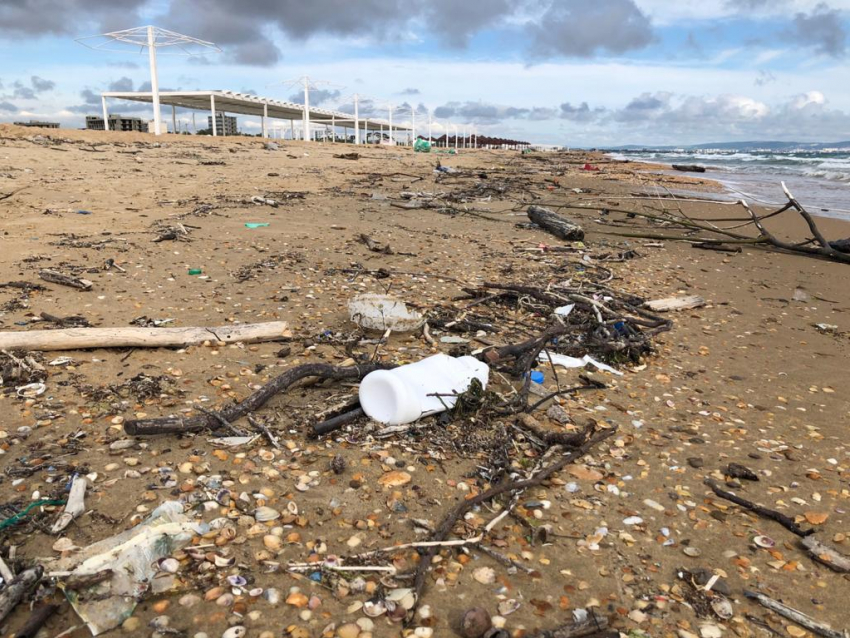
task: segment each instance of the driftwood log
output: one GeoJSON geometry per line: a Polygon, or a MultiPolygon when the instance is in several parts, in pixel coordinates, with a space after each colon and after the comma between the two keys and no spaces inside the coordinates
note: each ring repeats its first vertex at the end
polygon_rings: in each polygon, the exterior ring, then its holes
{"type": "Polygon", "coordinates": [[[29,591],[32,590],[41,579],[43,574],[43,570],[42,566],[38,565],[35,567],[25,570],[7,585],[0,594],[0,624],[20,602],[29,591]]]}
{"type": "Polygon", "coordinates": [[[79,328],[37,331],[0,332],[0,349],[44,351],[131,347],[138,348],[176,347],[200,344],[209,341],[219,341],[227,343],[243,342],[250,343],[278,340],[290,336],[287,322],[269,322],[257,324],[236,324],[219,327],[148,328],[79,328]]]}
{"type": "Polygon", "coordinates": [[[704,173],[706,172],[706,168],[702,166],[696,165],[672,165],[672,169],[683,172],[689,172],[704,173]]]}
{"type": "Polygon", "coordinates": [[[87,291],[91,289],[93,285],[91,281],[81,278],[68,275],[51,270],[44,269],[39,272],[39,277],[44,280],[56,284],[72,287],[80,290],[87,291]]]}
{"type": "Polygon", "coordinates": [[[585,233],[582,227],[550,210],[539,206],[528,206],[527,215],[531,221],[548,232],[566,241],[583,241],[585,233]]]}

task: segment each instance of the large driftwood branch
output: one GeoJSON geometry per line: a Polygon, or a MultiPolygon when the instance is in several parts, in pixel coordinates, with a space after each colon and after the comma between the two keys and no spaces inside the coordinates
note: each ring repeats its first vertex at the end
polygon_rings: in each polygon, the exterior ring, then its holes
{"type": "Polygon", "coordinates": [[[79,328],[52,330],[0,332],[0,349],[46,351],[128,347],[139,348],[180,347],[199,344],[209,341],[219,341],[227,343],[243,342],[250,343],[279,340],[290,335],[287,322],[269,322],[257,324],[236,324],[219,327],[143,328],[118,327],[114,328],[79,328]]]}
{"type": "Polygon", "coordinates": [[[124,423],[124,430],[128,435],[180,434],[196,432],[216,427],[222,420],[231,423],[257,410],[267,403],[274,396],[285,391],[295,383],[303,379],[313,377],[326,380],[360,380],[368,373],[388,366],[376,364],[346,367],[337,367],[327,364],[314,363],[297,366],[288,370],[260,388],[240,403],[228,406],[217,412],[207,411],[200,415],[186,418],[180,417],[171,417],[131,420],[124,423]]]}
{"type": "Polygon", "coordinates": [[[566,241],[582,241],[584,238],[584,230],[577,224],[545,208],[533,205],[528,208],[527,213],[528,217],[534,223],[555,236],[566,241]]]}
{"type": "Polygon", "coordinates": [[[833,548],[821,542],[814,536],[808,536],[802,540],[802,545],[807,549],[810,556],[815,560],[825,565],[834,571],[841,573],[850,573],[850,557],[843,555],[833,548]]]}

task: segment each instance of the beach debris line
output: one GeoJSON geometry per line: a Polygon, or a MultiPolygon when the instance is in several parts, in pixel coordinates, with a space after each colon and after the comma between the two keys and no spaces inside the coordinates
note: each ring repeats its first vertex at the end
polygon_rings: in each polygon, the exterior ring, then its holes
{"type": "Polygon", "coordinates": [[[208,342],[241,343],[254,343],[281,340],[292,336],[287,322],[276,321],[256,324],[236,324],[214,327],[176,327],[150,328],[144,327],[72,328],[52,330],[0,332],[0,350],[50,351],[101,348],[121,348],[125,347],[142,348],[177,347],[202,344],[208,342]]]}
{"type": "Polygon", "coordinates": [[[706,173],[706,168],[702,166],[698,165],[685,165],[673,164],[672,167],[675,170],[683,172],[706,173]]]}

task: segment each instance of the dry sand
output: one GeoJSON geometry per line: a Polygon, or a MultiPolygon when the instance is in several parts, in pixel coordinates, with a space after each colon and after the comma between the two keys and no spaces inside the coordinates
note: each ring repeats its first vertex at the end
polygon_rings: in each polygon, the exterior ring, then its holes
{"type": "MultiPolygon", "coordinates": [[[[146,595],[125,631],[133,635],[152,635],[151,618],[167,614],[170,628],[217,637],[231,624],[246,625],[249,636],[334,635],[333,627],[365,617],[348,606],[370,596],[354,593],[345,597],[285,571],[286,562],[307,560],[313,551],[342,555],[423,539],[409,520],[439,521],[452,504],[485,486],[475,471],[487,458],[454,447],[458,427],[429,423],[424,430],[380,441],[350,433],[315,442],[306,436],[314,414],[353,389],[342,385],[292,390],[262,410],[289,448],[273,455],[265,442],[216,454],[207,437],[152,437],[115,453],[108,444],[123,438],[122,419],[180,413],[204,396],[210,408],[242,398],[283,370],[302,362],[343,362],[353,352],[376,351],[383,360],[414,361],[436,350],[419,335],[395,335],[383,346],[357,346],[358,331],[347,317],[346,301],[358,292],[391,292],[420,309],[457,308],[463,282],[533,282],[544,286],[582,255],[526,250],[563,243],[541,231],[515,227],[526,219],[512,210],[531,191],[554,203],[577,198],[568,189],[590,189],[594,198],[667,187],[714,188],[707,180],[643,173],[648,167],[603,163],[599,174],[582,172],[580,154],[523,156],[512,152],[474,151],[439,157],[447,166],[487,173],[487,181],[509,183],[505,196],[471,203],[494,219],[392,207],[401,192],[469,188],[475,179],[433,181],[437,156],[390,148],[358,148],[360,160],[334,159],[351,146],[291,143],[267,151],[260,140],[136,135],[27,130],[4,126],[0,128],[0,194],[22,189],[0,203],[0,282],[44,283],[42,292],[0,287],[0,327],[6,331],[50,328],[37,315],[82,316],[93,326],[124,326],[141,316],[182,326],[287,320],[294,334],[289,357],[277,357],[281,343],[168,350],[50,352],[75,359],[71,367],[48,367],[47,392],[34,400],[3,397],[0,505],[21,508],[34,494],[58,494],[72,471],[98,474],[85,499],[89,511],[66,530],[73,543],[83,547],[128,527],[160,502],[200,491],[205,476],[222,475],[235,495],[268,490],[267,504],[282,510],[295,501],[302,518],[284,530],[280,555],[258,557],[263,542],[240,526],[237,541],[226,546],[238,566],[201,573],[187,560],[174,592],[146,595]],[[186,605],[236,572],[263,589],[300,587],[314,609],[243,596],[186,605]],[[92,280],[89,293],[39,281],[42,267],[92,280]],[[123,384],[142,373],[162,380],[153,397],[137,397],[123,384]],[[152,242],[162,228],[179,223],[189,229],[189,241],[152,242]],[[376,480],[395,468],[411,473],[410,484],[386,490],[376,480]],[[360,232],[390,244],[396,255],[374,254],[356,239],[360,232]],[[340,453],[349,468],[338,477],[327,466],[340,453]],[[313,485],[304,493],[295,489],[301,475],[314,472],[313,485]],[[164,488],[162,467],[177,472],[177,486],[164,488]],[[351,272],[360,269],[393,271],[387,279],[351,272]],[[282,201],[278,207],[249,203],[256,196],[282,201]],[[257,558],[278,562],[283,568],[273,574],[257,558]],[[266,228],[247,229],[245,222],[269,222],[266,228]],[[125,270],[103,269],[108,258],[125,270]]],[[[531,545],[527,527],[511,517],[496,529],[495,547],[535,571],[516,573],[481,553],[446,552],[429,577],[424,599],[433,617],[415,622],[447,637],[462,610],[478,604],[496,615],[499,602],[518,601],[505,627],[518,636],[571,621],[571,610],[594,606],[625,633],[638,629],[651,636],[769,635],[761,621],[782,634],[803,635],[742,596],[743,589],[760,590],[839,629],[848,628],[849,579],[810,560],[789,531],[713,497],[702,481],[733,462],[748,466],[761,476],[739,490],[746,497],[793,516],[815,519],[819,536],[850,555],[850,454],[848,384],[850,309],[846,265],[749,248],[737,255],[696,250],[685,244],[621,238],[596,233],[599,207],[615,211],[636,202],[600,198],[592,210],[568,212],[589,231],[586,253],[594,257],[634,249],[638,258],[603,264],[615,273],[611,286],[648,298],[697,293],[709,300],[705,307],[674,314],[674,328],[656,337],[657,352],[603,389],[562,402],[578,424],[591,419],[620,426],[617,434],[574,471],[523,495],[520,517],[553,530],[548,543],[531,545]],[[735,617],[724,621],[699,606],[677,569],[712,569],[727,586],[735,617]],[[777,541],[771,551],[753,545],[759,533],[777,541]]],[[[13,546],[20,562],[55,558],[54,537],[27,523],[2,531],[2,556],[13,546]]],[[[49,637],[81,622],[66,603],[47,624],[49,637]]],[[[774,232],[802,238],[805,228],[789,213],[774,221],[774,232]]],[[[400,635],[402,626],[374,618],[373,636],[400,635]]],[[[824,219],[822,229],[833,238],[850,236],[850,226],[824,219]]],[[[725,216],[730,208],[698,204],[687,209],[694,215],[725,216]]],[[[21,626],[29,612],[21,605],[7,621],[7,634],[21,626]]],[[[484,508],[467,521],[470,533],[494,515],[484,508]]],[[[408,572],[415,557],[401,553],[397,566],[408,572]]],[[[541,412],[535,416],[548,427],[560,427],[541,412]]],[[[35,517],[49,527],[56,514],[35,517]]]]}

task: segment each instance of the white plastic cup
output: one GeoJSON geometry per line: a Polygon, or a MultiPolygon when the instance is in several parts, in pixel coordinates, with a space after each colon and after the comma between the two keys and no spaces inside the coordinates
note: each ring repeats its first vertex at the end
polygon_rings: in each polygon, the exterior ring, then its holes
{"type": "Polygon", "coordinates": [[[451,409],[457,401],[456,395],[465,392],[476,377],[485,389],[489,378],[489,368],[486,364],[471,356],[456,358],[443,354],[439,354],[392,370],[378,370],[367,375],[360,384],[359,393],[360,405],[368,416],[378,422],[390,425],[406,424],[427,416],[451,409]]]}

